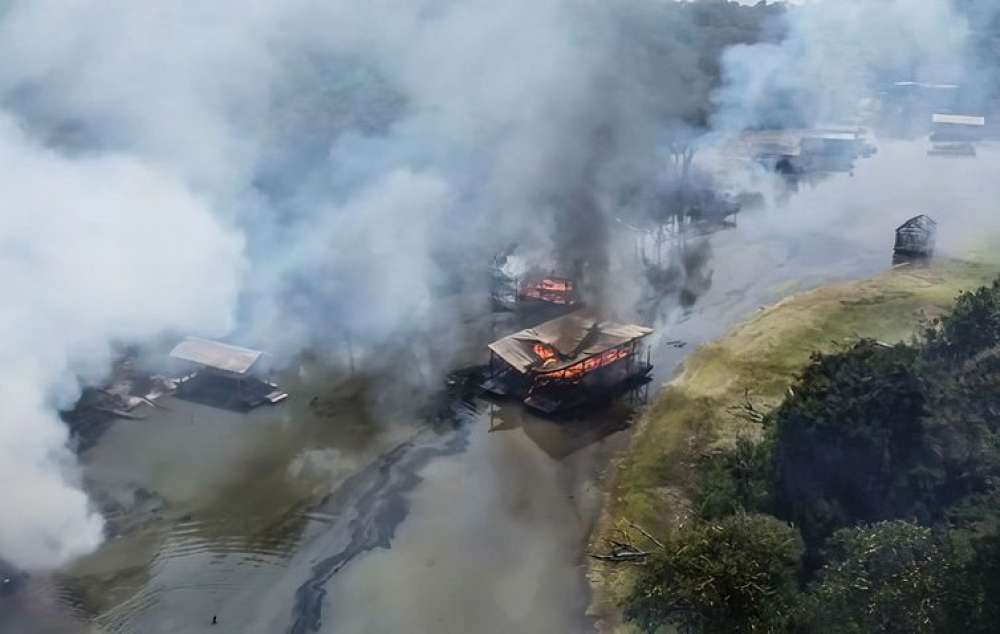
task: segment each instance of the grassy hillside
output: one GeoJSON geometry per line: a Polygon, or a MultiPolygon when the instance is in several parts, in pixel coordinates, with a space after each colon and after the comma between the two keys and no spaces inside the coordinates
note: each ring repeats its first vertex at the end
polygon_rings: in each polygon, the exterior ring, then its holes
{"type": "MultiPolygon", "coordinates": [[[[686,363],[683,372],[662,391],[633,435],[630,449],[614,464],[607,504],[589,548],[598,553],[617,528],[632,521],[657,534],[665,534],[689,518],[697,457],[719,443],[731,442],[741,434],[759,434],[759,428],[732,411],[744,404],[747,389],[755,407],[766,410],[778,403],[814,351],[829,351],[860,336],[893,342],[909,338],[922,320],[929,319],[947,309],[961,290],[974,288],[992,280],[998,269],[997,265],[944,260],[927,268],[899,267],[868,280],[823,288],[790,298],[758,314],[720,340],[697,350],[686,363]]],[[[590,572],[595,594],[591,612],[614,625],[619,603],[629,588],[635,569],[627,565],[594,562],[590,572]]]]}

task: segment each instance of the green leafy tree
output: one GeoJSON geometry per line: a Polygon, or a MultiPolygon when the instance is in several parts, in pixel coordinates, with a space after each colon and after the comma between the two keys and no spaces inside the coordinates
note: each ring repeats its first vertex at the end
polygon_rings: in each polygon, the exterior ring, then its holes
{"type": "Polygon", "coordinates": [[[672,626],[683,632],[725,633],[759,631],[778,631],[786,627],[796,601],[798,575],[803,548],[800,537],[794,528],[770,516],[737,514],[712,523],[697,524],[682,530],[658,552],[651,556],[638,583],[626,606],[625,617],[646,631],[655,631],[662,626],[672,626]]]}
{"type": "Polygon", "coordinates": [[[798,524],[810,549],[815,549],[837,528],[909,515],[921,499],[922,492],[938,488],[942,476],[936,469],[937,458],[924,442],[925,387],[913,368],[919,351],[908,345],[887,346],[865,339],[843,353],[815,356],[791,394],[774,414],[774,439],[775,499],[777,515],[798,524]]]}
{"type": "Polygon", "coordinates": [[[951,313],[935,321],[924,332],[926,355],[931,362],[954,362],[967,359],[1000,345],[1000,277],[989,286],[985,286],[970,292],[962,292],[957,299],[951,313]]]}
{"type": "Polygon", "coordinates": [[[960,577],[961,567],[949,543],[937,537],[930,529],[906,521],[893,521],[837,531],[827,546],[828,560],[820,572],[817,582],[803,600],[798,619],[800,629],[811,632],[828,632],[832,634],[867,634],[873,632],[896,632],[910,634],[954,631],[962,617],[955,608],[962,604],[956,582],[960,577]]]}
{"type": "Polygon", "coordinates": [[[767,441],[755,441],[741,436],[733,447],[714,452],[704,457],[699,465],[699,480],[696,495],[696,504],[702,517],[709,520],[716,519],[739,512],[769,512],[773,505],[771,490],[772,475],[772,444],[767,441]]]}

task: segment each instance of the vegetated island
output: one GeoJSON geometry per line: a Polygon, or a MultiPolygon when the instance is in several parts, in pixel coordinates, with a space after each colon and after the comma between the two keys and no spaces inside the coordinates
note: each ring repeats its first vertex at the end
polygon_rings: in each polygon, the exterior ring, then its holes
{"type": "Polygon", "coordinates": [[[994,474],[1000,474],[1000,412],[989,409],[1000,394],[977,406],[978,395],[1000,377],[990,366],[1000,347],[1000,285],[989,285],[1000,268],[995,262],[937,260],[928,266],[901,265],[868,280],[825,287],[787,299],[761,312],[720,340],[697,350],[660,394],[634,432],[630,448],[612,464],[604,511],[590,542],[591,613],[604,631],[631,632],[664,630],[690,632],[811,631],[822,622],[824,631],[937,631],[952,626],[973,630],[999,616],[983,612],[988,582],[1000,586],[1000,537],[996,537],[994,474]],[[967,597],[948,610],[943,606],[958,592],[967,597]],[[998,564],[998,575],[986,574],[991,561],[998,564]]]}

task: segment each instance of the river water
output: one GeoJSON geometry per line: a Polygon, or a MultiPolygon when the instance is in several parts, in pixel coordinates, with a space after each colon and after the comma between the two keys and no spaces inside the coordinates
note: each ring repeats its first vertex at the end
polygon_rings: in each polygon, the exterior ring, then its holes
{"type": "MultiPolygon", "coordinates": [[[[36,575],[0,610],[0,631],[170,634],[174,632],[292,633],[473,632],[577,632],[588,630],[584,545],[600,510],[601,490],[612,455],[627,445],[629,423],[641,409],[641,393],[593,413],[586,420],[555,422],[538,419],[517,406],[490,404],[456,390],[433,414],[404,398],[386,404],[378,396],[378,382],[342,382],[331,392],[327,376],[303,370],[285,378],[292,398],[280,406],[239,414],[173,399],[143,421],[117,421],[82,458],[87,487],[109,515],[113,536],[97,553],[54,575],[36,575]]],[[[855,176],[840,175],[807,190],[783,207],[744,215],[738,228],[712,236],[712,286],[688,309],[667,301],[660,305],[651,394],[674,373],[687,354],[764,306],[790,294],[830,282],[866,276],[889,266],[892,229],[908,215],[873,203],[874,192],[900,160],[916,160],[918,151],[902,143],[882,153],[855,176]]]]}

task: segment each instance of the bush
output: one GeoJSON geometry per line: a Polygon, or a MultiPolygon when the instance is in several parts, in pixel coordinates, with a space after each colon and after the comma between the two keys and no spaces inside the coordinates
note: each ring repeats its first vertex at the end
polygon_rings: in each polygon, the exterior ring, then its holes
{"type": "Polygon", "coordinates": [[[912,515],[928,491],[935,491],[943,477],[936,468],[937,457],[925,442],[926,387],[914,370],[918,349],[905,345],[887,346],[865,339],[843,353],[815,356],[788,398],[774,414],[774,447],[775,499],[777,515],[798,524],[810,549],[814,550],[836,529],[855,524],[912,515]]]}
{"type": "Polygon", "coordinates": [[[704,457],[699,465],[698,489],[695,495],[696,505],[702,518],[708,520],[718,519],[738,512],[757,513],[766,513],[772,510],[771,482],[772,478],[771,443],[767,441],[755,442],[748,438],[740,437],[734,447],[711,453],[704,457]]]}
{"type": "Polygon", "coordinates": [[[1000,277],[989,286],[985,286],[971,292],[962,292],[957,299],[951,313],[937,320],[924,331],[925,348],[928,358],[933,362],[941,361],[954,362],[964,360],[1000,345],[1000,277]]]}
{"type": "Polygon", "coordinates": [[[659,552],[652,556],[626,606],[625,618],[650,633],[663,626],[673,626],[684,632],[727,633],[749,631],[769,631],[783,629],[788,622],[796,601],[798,576],[803,547],[797,531],[787,524],[770,516],[737,514],[712,523],[698,524],[682,530],[659,552]]]}
{"type": "Polygon", "coordinates": [[[895,632],[911,634],[954,631],[960,618],[958,585],[960,566],[948,542],[940,539],[929,529],[909,522],[894,521],[838,531],[831,539],[827,549],[828,561],[819,574],[818,581],[804,599],[798,618],[800,628],[806,631],[851,634],[865,634],[871,632],[895,632]]]}

